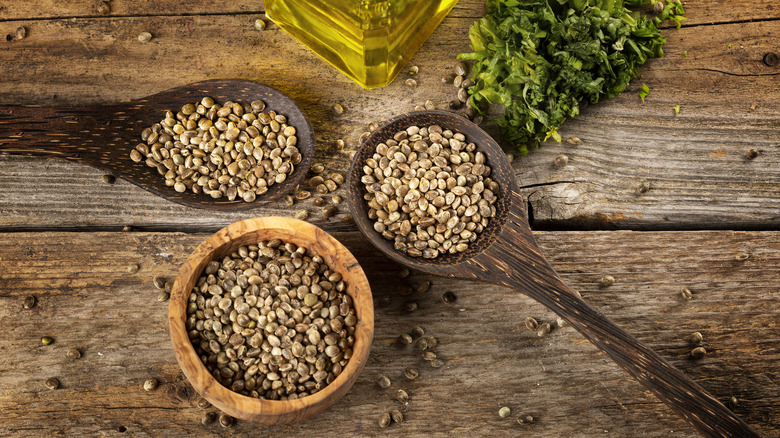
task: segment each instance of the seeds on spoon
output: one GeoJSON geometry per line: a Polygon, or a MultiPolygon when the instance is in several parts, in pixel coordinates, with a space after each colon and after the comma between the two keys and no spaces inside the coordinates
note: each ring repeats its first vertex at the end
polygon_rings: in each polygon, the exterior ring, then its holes
{"type": "Polygon", "coordinates": [[[230,101],[219,104],[209,97],[205,97],[198,103],[185,104],[177,113],[167,111],[163,120],[140,133],[142,140],[130,154],[130,159],[135,162],[144,162],[165,178],[165,184],[180,193],[189,192],[206,195],[214,199],[240,200],[251,202],[268,191],[271,186],[282,183],[290,176],[302,159],[297,143],[297,128],[288,124],[287,117],[272,110],[265,112],[265,102],[259,101],[243,104],[230,101]]]}
{"type": "Polygon", "coordinates": [[[377,145],[373,155],[365,161],[361,181],[366,190],[365,199],[369,208],[368,215],[374,222],[374,229],[386,239],[392,241],[396,250],[412,257],[435,258],[445,254],[454,254],[465,252],[496,214],[495,204],[500,186],[490,177],[491,169],[486,163],[486,156],[461,133],[446,130],[436,124],[424,127],[412,126],[395,134],[377,145]]]}

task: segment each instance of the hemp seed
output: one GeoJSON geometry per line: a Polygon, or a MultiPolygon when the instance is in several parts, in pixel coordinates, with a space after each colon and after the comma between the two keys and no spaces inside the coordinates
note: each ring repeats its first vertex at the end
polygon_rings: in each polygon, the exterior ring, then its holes
{"type": "Polygon", "coordinates": [[[379,378],[377,384],[378,382],[379,387],[384,389],[389,387],[390,385],[391,387],[391,382],[389,378],[383,375],[379,378]]]}
{"type": "Polygon", "coordinates": [[[416,379],[419,375],[419,373],[417,369],[410,367],[406,367],[404,371],[404,374],[407,379],[412,380],[416,379]]]}
{"type": "Polygon", "coordinates": [[[60,383],[58,379],[53,377],[45,380],[44,384],[48,389],[52,390],[56,390],[60,385],[60,383]]]}
{"type": "Polygon", "coordinates": [[[217,415],[213,412],[207,412],[201,419],[201,424],[206,425],[208,425],[213,424],[216,420],[217,415]]]}
{"type": "Polygon", "coordinates": [[[25,298],[23,302],[23,308],[26,309],[30,309],[36,306],[37,300],[35,296],[31,295],[30,295],[26,297],[25,298]]]}
{"type": "Polygon", "coordinates": [[[609,275],[605,275],[601,277],[600,281],[599,286],[603,288],[609,287],[615,283],[615,279],[613,276],[609,275]]]}
{"type": "Polygon", "coordinates": [[[704,357],[707,353],[706,349],[703,347],[695,347],[691,352],[691,357],[695,359],[699,359],[704,357]]]}
{"type": "Polygon", "coordinates": [[[82,355],[80,351],[80,350],[73,348],[75,349],[69,349],[66,353],[66,357],[72,360],[74,360],[79,359],[82,355]]]}
{"type": "Polygon", "coordinates": [[[55,342],[55,340],[53,337],[47,336],[43,336],[41,339],[42,344],[47,346],[55,342]]]}
{"type": "Polygon", "coordinates": [[[140,42],[145,43],[151,41],[152,37],[153,37],[151,33],[147,32],[141,32],[137,37],[140,42]]]}
{"type": "Polygon", "coordinates": [[[146,391],[152,391],[156,389],[158,385],[158,381],[155,379],[149,379],[145,381],[143,385],[143,389],[146,391]]]}
{"type": "Polygon", "coordinates": [[[409,396],[407,392],[402,389],[397,390],[396,398],[400,403],[404,404],[408,403],[409,400],[409,396]]]}
{"type": "Polygon", "coordinates": [[[539,337],[543,337],[550,333],[551,329],[551,327],[549,323],[541,323],[543,324],[539,324],[539,326],[537,330],[537,336],[539,337]]]}
{"type": "Polygon", "coordinates": [[[395,409],[390,412],[390,415],[392,419],[395,423],[399,423],[403,422],[404,418],[402,413],[399,410],[395,409]]]}
{"type": "Polygon", "coordinates": [[[229,428],[233,426],[234,422],[234,418],[226,414],[223,413],[219,415],[219,424],[224,428],[229,428]]]}
{"type": "Polygon", "coordinates": [[[380,415],[378,422],[380,428],[384,428],[388,426],[391,422],[391,416],[389,413],[385,412],[380,415]]]}
{"type": "Polygon", "coordinates": [[[527,317],[525,320],[525,327],[530,330],[537,330],[537,329],[539,325],[536,319],[532,317],[527,317]]]}
{"type": "Polygon", "coordinates": [[[498,412],[499,416],[502,418],[506,418],[511,414],[511,410],[510,408],[505,406],[506,407],[501,407],[498,412]]]}
{"type": "Polygon", "coordinates": [[[695,332],[691,335],[690,340],[693,345],[700,345],[703,341],[703,337],[701,333],[699,332],[695,332]]]}

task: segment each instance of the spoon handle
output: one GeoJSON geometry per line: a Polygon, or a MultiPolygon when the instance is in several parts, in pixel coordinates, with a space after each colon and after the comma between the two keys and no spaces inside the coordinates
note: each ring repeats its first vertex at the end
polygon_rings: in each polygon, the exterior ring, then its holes
{"type": "Polygon", "coordinates": [[[566,320],[588,339],[655,394],[662,401],[679,414],[705,436],[718,437],[759,437],[759,434],[700,386],[584,301],[567,286],[549,265],[539,251],[530,229],[526,224],[522,211],[515,211],[510,214],[508,228],[489,251],[502,257],[492,256],[490,262],[483,261],[481,265],[494,282],[518,289],[546,306],[566,320]]]}

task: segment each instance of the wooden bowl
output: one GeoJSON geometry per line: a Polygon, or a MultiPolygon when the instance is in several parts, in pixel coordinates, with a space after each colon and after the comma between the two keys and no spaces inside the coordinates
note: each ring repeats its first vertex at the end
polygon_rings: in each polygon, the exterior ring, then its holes
{"type": "Polygon", "coordinates": [[[230,415],[244,420],[266,424],[288,423],[305,419],[321,412],[341,398],[351,387],[367,361],[374,330],[373,302],[369,284],[361,267],[349,251],[333,237],[316,226],[299,220],[277,217],[265,217],[236,222],[220,230],[198,246],[181,269],[173,285],[169,307],[169,328],[176,358],[184,373],[197,392],[220,410],[230,415]],[[346,293],[352,297],[358,322],[356,327],[353,354],[344,368],[334,381],[317,393],[296,400],[284,401],[264,400],[240,395],[221,385],[208,371],[197,354],[189,338],[185,323],[188,298],[196,282],[209,262],[232,252],[241,246],[272,239],[277,239],[307,248],[310,252],[323,258],[328,265],[341,274],[347,286],[346,293]]]}

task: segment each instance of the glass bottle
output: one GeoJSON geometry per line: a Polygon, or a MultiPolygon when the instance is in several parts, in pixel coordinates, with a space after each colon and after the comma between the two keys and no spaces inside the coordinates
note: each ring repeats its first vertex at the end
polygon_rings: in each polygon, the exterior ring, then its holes
{"type": "Polygon", "coordinates": [[[420,47],[455,4],[458,0],[265,0],[266,15],[276,23],[335,67],[364,87],[372,88],[388,85],[420,47]]]}

